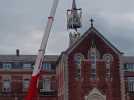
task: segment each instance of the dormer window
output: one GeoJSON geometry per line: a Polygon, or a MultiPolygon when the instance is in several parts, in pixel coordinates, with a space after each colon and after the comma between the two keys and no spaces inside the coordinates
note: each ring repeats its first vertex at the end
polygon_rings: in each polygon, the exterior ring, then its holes
{"type": "Polygon", "coordinates": [[[10,70],[12,68],[12,64],[10,63],[3,63],[2,67],[3,65],[3,69],[8,70],[10,70]]]}
{"type": "Polygon", "coordinates": [[[51,63],[43,63],[43,70],[50,72],[52,68],[52,67],[51,63]]]}
{"type": "Polygon", "coordinates": [[[81,53],[77,53],[76,55],[75,53],[74,60],[76,67],[76,79],[80,79],[81,75],[81,62],[84,58],[84,57],[81,53]]]}
{"type": "Polygon", "coordinates": [[[23,69],[32,69],[32,64],[30,63],[24,63],[23,65],[23,69]]]}
{"type": "Polygon", "coordinates": [[[134,63],[128,63],[124,64],[124,70],[130,72],[134,72],[134,63]]]}

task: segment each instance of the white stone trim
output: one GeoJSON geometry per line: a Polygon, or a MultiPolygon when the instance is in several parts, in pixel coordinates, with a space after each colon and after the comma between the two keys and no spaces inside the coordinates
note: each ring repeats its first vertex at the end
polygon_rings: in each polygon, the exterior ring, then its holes
{"type": "Polygon", "coordinates": [[[120,66],[120,86],[121,96],[121,100],[126,100],[126,99],[125,96],[126,98],[125,90],[125,86],[124,73],[124,69],[122,59],[123,56],[121,54],[119,57],[120,63],[119,68],[120,66]]]}
{"type": "MultiPolygon", "coordinates": [[[[97,100],[106,100],[106,96],[101,93],[97,88],[93,88],[91,92],[86,96],[85,95],[85,100],[92,100],[92,98],[95,98],[95,97],[99,99],[97,100]]],[[[95,100],[96,100],[97,99],[95,99],[95,100]]]]}
{"type": "Polygon", "coordinates": [[[11,80],[11,76],[9,75],[4,75],[2,76],[2,80],[3,82],[6,78],[7,79],[11,80]]]}
{"type": "Polygon", "coordinates": [[[103,55],[103,60],[108,63],[113,62],[113,58],[112,54],[108,53],[107,53],[103,55]],[[110,61],[106,61],[108,60],[107,57],[109,57],[110,61]]]}
{"type": "Polygon", "coordinates": [[[63,57],[64,61],[63,59],[64,63],[64,100],[69,100],[69,96],[68,98],[69,95],[68,90],[69,92],[68,87],[69,84],[68,79],[68,56],[64,54],[63,53],[63,57]]]}

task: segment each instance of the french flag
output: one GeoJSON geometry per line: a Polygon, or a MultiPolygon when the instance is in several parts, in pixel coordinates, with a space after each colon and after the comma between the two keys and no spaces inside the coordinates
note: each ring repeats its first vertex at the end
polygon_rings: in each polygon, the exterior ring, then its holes
{"type": "Polygon", "coordinates": [[[39,53],[36,59],[35,65],[34,68],[32,75],[32,76],[29,86],[28,93],[25,99],[26,100],[37,100],[38,92],[38,84],[40,75],[41,67],[42,69],[42,64],[44,57],[43,52],[41,51],[39,51],[39,53]]]}

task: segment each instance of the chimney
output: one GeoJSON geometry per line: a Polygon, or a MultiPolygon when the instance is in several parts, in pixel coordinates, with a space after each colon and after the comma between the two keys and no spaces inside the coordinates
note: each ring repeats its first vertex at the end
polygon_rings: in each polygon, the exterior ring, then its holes
{"type": "Polygon", "coordinates": [[[20,54],[20,53],[19,49],[16,49],[16,56],[19,56],[20,54]]]}

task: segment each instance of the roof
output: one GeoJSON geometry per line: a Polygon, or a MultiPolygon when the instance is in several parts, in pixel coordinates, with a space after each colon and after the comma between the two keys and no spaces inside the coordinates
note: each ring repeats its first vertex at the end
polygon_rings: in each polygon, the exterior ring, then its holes
{"type": "Polygon", "coordinates": [[[80,41],[82,41],[92,32],[93,32],[98,36],[108,45],[118,54],[123,54],[123,53],[119,51],[121,50],[119,50],[106,39],[100,32],[93,27],[90,27],[77,41],[68,48],[65,52],[68,54],[78,45],[82,42],[80,41]]]}
{"type": "Polygon", "coordinates": [[[122,61],[123,59],[123,63],[134,63],[134,56],[123,56],[122,61]]]}
{"type": "Polygon", "coordinates": [[[72,10],[76,10],[77,9],[75,0],[73,0],[72,6],[72,10]]]}
{"type": "MultiPolygon", "coordinates": [[[[0,55],[0,62],[18,62],[16,61],[21,62],[19,61],[24,62],[34,62],[36,58],[36,55],[18,55],[20,56],[12,55],[0,55]]],[[[59,56],[57,55],[46,55],[44,61],[57,61],[59,56]]]]}

